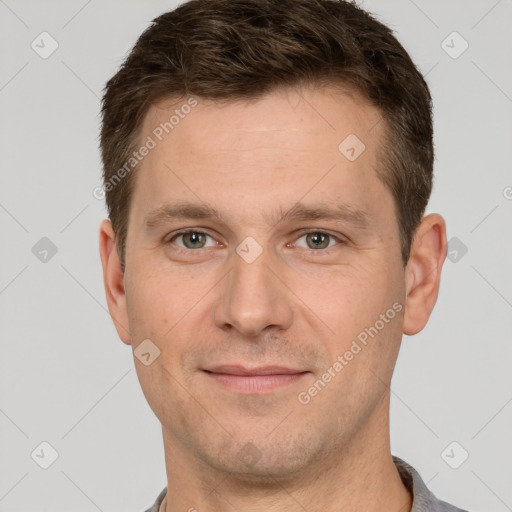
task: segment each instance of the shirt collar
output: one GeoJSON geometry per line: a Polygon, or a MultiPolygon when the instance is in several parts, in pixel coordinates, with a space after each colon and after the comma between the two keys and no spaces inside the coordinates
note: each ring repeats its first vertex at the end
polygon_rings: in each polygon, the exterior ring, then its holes
{"type": "MultiPolygon", "coordinates": [[[[441,512],[445,511],[458,510],[443,502],[437,499],[433,493],[429,490],[419,474],[414,468],[398,457],[393,456],[393,461],[405,486],[409,491],[413,498],[413,504],[410,512],[441,512]]],[[[157,512],[165,512],[166,496],[167,487],[161,493],[157,502],[161,501],[157,512]]]]}

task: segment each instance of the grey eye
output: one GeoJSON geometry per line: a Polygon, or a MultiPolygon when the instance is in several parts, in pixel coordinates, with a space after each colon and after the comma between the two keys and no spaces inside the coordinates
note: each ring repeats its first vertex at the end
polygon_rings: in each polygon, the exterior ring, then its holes
{"type": "Polygon", "coordinates": [[[200,249],[206,247],[207,238],[212,238],[205,233],[197,231],[191,231],[183,233],[178,234],[173,238],[177,241],[181,239],[182,243],[177,243],[178,246],[183,247],[189,249],[200,249]]]}
{"type": "Polygon", "coordinates": [[[306,239],[309,247],[315,249],[328,247],[330,236],[325,234],[319,233],[311,233],[307,235],[306,239]]]}

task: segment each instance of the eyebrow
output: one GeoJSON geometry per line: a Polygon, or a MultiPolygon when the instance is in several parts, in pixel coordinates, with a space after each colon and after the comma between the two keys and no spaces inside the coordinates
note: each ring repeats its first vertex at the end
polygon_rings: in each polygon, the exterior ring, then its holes
{"type": "MultiPolygon", "coordinates": [[[[263,214],[266,221],[273,226],[281,224],[287,221],[299,221],[328,220],[343,221],[361,230],[368,230],[371,224],[369,216],[364,210],[358,209],[348,204],[339,204],[334,207],[321,204],[313,206],[308,206],[302,203],[296,203],[292,208],[285,212],[280,208],[278,212],[271,214],[263,214]]],[[[146,216],[144,224],[148,228],[153,228],[164,225],[175,219],[213,219],[225,222],[220,213],[210,205],[187,202],[178,202],[165,204],[152,211],[146,216]]]]}
{"type": "Polygon", "coordinates": [[[150,212],[145,219],[145,226],[151,228],[160,226],[174,219],[208,219],[213,218],[222,221],[221,217],[217,211],[212,207],[205,204],[201,205],[187,202],[179,202],[172,204],[166,204],[150,212]]]}

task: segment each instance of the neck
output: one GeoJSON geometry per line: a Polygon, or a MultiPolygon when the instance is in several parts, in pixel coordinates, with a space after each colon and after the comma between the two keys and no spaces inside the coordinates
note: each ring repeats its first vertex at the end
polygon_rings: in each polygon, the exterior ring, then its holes
{"type": "Polygon", "coordinates": [[[269,512],[302,512],[306,510],[321,510],[325,512],[358,512],[363,509],[367,512],[390,510],[397,512],[410,512],[413,498],[404,485],[391,456],[389,438],[389,392],[379,404],[371,416],[345,446],[339,447],[339,451],[332,451],[298,474],[288,475],[265,482],[256,482],[245,475],[220,472],[200,461],[167,431],[163,428],[165,454],[168,482],[166,501],[161,510],[168,512],[187,511],[216,512],[249,512],[265,510],[269,512]]]}

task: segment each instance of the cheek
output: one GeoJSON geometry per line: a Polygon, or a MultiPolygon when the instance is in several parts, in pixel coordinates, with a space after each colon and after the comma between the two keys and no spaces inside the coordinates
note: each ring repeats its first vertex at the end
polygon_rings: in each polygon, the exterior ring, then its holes
{"type": "Polygon", "coordinates": [[[348,265],[332,269],[319,269],[314,273],[303,273],[295,288],[297,296],[301,298],[306,309],[308,309],[327,325],[338,336],[349,335],[353,334],[352,328],[363,327],[368,321],[376,319],[384,306],[391,299],[388,279],[379,266],[348,265]]]}
{"type": "Polygon", "coordinates": [[[319,328],[326,333],[324,344],[328,363],[336,361],[337,357],[351,351],[358,354],[347,354],[351,359],[358,360],[356,364],[349,363],[351,368],[340,381],[349,378],[349,374],[360,371],[367,372],[368,367],[375,368],[375,372],[382,373],[380,369],[391,366],[398,350],[401,338],[403,311],[403,279],[397,266],[382,260],[375,260],[375,264],[353,265],[328,272],[330,276],[310,275],[302,281],[297,294],[303,301],[301,315],[310,319],[313,330],[317,333],[319,328]]]}
{"type": "Polygon", "coordinates": [[[139,333],[146,328],[147,324],[151,324],[151,317],[155,309],[155,304],[154,300],[149,300],[157,290],[153,289],[152,280],[141,278],[136,269],[130,268],[125,275],[125,287],[127,311],[130,323],[130,328],[132,335],[139,333]]]}
{"type": "MultiPolygon", "coordinates": [[[[127,302],[130,330],[135,345],[147,338],[154,342],[160,350],[160,357],[154,362],[164,367],[159,378],[150,382],[144,380],[149,389],[160,388],[165,389],[164,383],[168,380],[167,384],[172,390],[177,382],[164,373],[166,369],[174,376],[185,383],[194,373],[198,361],[197,345],[201,346],[201,340],[207,340],[211,337],[212,324],[208,319],[212,308],[211,299],[208,292],[217,280],[213,276],[196,276],[192,278],[175,273],[154,271],[150,274],[139,274],[136,281],[128,279],[127,294],[127,302]]],[[[175,389],[179,397],[181,389],[175,389]]]]}
{"type": "Polygon", "coordinates": [[[204,294],[204,283],[196,279],[166,272],[159,272],[145,273],[134,267],[133,274],[127,276],[125,284],[127,307],[132,333],[137,332],[142,335],[148,337],[150,332],[153,336],[163,337],[189,313],[194,305],[199,302],[204,294]]]}

